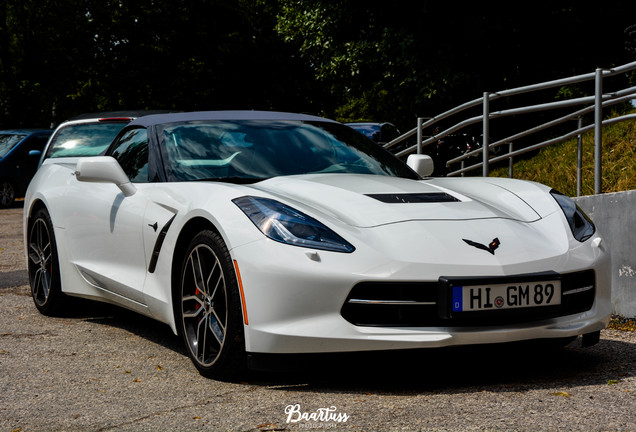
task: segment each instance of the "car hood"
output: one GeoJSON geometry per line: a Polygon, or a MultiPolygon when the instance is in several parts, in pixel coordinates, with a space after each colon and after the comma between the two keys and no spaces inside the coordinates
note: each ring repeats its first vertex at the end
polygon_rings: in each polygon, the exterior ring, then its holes
{"type": "Polygon", "coordinates": [[[467,220],[501,218],[527,222],[536,221],[542,217],[519,195],[519,191],[512,192],[502,185],[488,182],[487,179],[465,179],[469,187],[452,188],[442,179],[412,180],[386,176],[338,174],[317,174],[271,178],[250,187],[265,192],[282,201],[286,201],[300,210],[309,208],[309,211],[335,218],[351,226],[364,228],[408,221],[427,220],[467,220]]]}

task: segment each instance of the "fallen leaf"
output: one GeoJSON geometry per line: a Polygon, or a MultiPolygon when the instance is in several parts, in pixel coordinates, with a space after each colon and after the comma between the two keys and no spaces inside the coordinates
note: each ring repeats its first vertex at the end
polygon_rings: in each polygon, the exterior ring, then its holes
{"type": "Polygon", "coordinates": [[[564,397],[569,398],[572,396],[570,393],[561,391],[561,392],[550,393],[551,395],[556,396],[564,397]]]}
{"type": "Polygon", "coordinates": [[[621,381],[617,380],[608,380],[607,384],[610,385],[618,384],[621,381]]]}

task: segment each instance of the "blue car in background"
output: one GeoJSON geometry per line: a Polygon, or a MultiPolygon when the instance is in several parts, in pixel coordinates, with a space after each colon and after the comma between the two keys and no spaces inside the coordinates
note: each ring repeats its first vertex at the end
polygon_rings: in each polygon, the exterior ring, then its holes
{"type": "Polygon", "coordinates": [[[16,198],[23,197],[31,179],[35,174],[43,150],[49,138],[53,131],[41,129],[21,129],[17,130],[0,130],[0,208],[6,208],[11,206],[16,198]]]}
{"type": "Polygon", "coordinates": [[[385,144],[399,137],[400,133],[396,126],[391,123],[385,122],[381,123],[375,122],[355,122],[351,123],[345,123],[346,125],[363,134],[363,135],[379,144],[385,144]]]}

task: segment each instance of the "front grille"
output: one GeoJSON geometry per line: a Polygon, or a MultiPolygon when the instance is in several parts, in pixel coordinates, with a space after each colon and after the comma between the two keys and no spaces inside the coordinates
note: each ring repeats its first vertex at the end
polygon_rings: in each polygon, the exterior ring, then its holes
{"type": "Polygon", "coordinates": [[[579,313],[591,309],[595,296],[595,274],[593,270],[558,275],[554,273],[534,275],[521,275],[513,277],[487,279],[491,284],[508,283],[515,280],[524,281],[531,279],[551,278],[558,277],[561,281],[561,304],[554,306],[457,313],[451,313],[450,289],[447,279],[442,278],[437,282],[363,282],[356,285],[351,291],[341,310],[342,316],[354,325],[363,326],[407,326],[428,327],[489,326],[527,322],[579,313]]]}

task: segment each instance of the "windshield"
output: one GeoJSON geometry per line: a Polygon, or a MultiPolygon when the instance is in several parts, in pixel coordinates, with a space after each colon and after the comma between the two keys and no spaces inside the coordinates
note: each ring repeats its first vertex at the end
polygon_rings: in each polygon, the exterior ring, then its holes
{"type": "Polygon", "coordinates": [[[61,129],[55,136],[51,142],[47,157],[57,158],[62,157],[89,156],[96,156],[102,154],[127,122],[102,122],[100,123],[83,123],[70,125],[61,129]]]}
{"type": "Polygon", "coordinates": [[[255,181],[278,176],[321,173],[345,173],[393,176],[417,179],[417,175],[401,161],[352,129],[337,123],[288,121],[215,121],[189,122],[164,125],[158,130],[165,154],[168,181],[206,180],[255,181]]]}
{"type": "Polygon", "coordinates": [[[0,134],[0,159],[7,155],[10,150],[23,139],[27,136],[26,135],[8,134],[0,134]]]}

